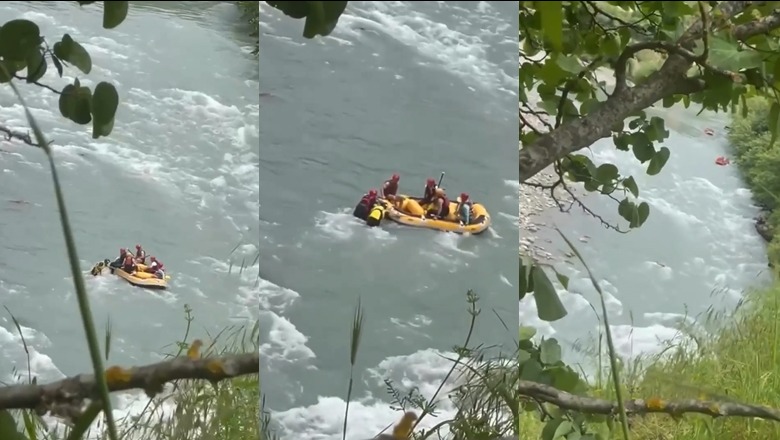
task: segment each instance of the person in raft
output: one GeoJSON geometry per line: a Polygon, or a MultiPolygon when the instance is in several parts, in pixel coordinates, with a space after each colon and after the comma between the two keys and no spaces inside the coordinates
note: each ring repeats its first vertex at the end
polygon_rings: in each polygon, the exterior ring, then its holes
{"type": "Polygon", "coordinates": [[[146,257],[146,253],[144,249],[138,244],[135,245],[136,253],[135,255],[136,263],[141,264],[145,264],[146,257]]]}
{"type": "Polygon", "coordinates": [[[132,274],[137,271],[137,267],[133,253],[127,252],[124,259],[122,266],[122,270],[128,274],[132,274]]]}
{"type": "Polygon", "coordinates": [[[460,223],[460,226],[469,225],[471,220],[471,212],[473,203],[471,201],[467,193],[462,193],[457,199],[457,210],[460,223]]]}
{"type": "Polygon", "coordinates": [[[448,218],[449,212],[449,201],[443,189],[437,187],[435,190],[434,196],[431,207],[427,213],[429,218],[444,219],[448,218]]]}
{"type": "Polygon", "coordinates": [[[157,278],[161,279],[165,279],[164,267],[163,263],[154,256],[151,256],[150,260],[151,262],[149,266],[145,270],[146,272],[154,274],[157,278]]]}
{"type": "Polygon", "coordinates": [[[128,253],[127,249],[123,248],[120,248],[119,253],[119,255],[114,261],[110,263],[110,266],[115,268],[119,268],[123,265],[125,258],[128,253]]]}
{"type": "Polygon", "coordinates": [[[428,178],[425,185],[424,192],[423,196],[419,202],[421,206],[429,204],[433,201],[435,195],[435,191],[437,187],[436,181],[432,178],[428,178]]]}
{"type": "Polygon", "coordinates": [[[374,189],[370,189],[368,193],[363,196],[358,204],[355,208],[353,212],[353,216],[365,221],[370,211],[376,203],[377,199],[377,191],[374,189]]]}
{"type": "Polygon", "coordinates": [[[382,197],[388,200],[393,201],[398,192],[398,188],[400,177],[398,174],[393,174],[391,178],[383,183],[382,190],[382,197]]]}

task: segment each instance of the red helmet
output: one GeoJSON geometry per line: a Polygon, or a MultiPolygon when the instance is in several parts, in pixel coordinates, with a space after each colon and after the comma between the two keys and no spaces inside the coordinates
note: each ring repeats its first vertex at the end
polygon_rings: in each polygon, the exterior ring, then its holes
{"type": "Polygon", "coordinates": [[[124,254],[126,251],[126,249],[124,248],[120,248],[120,254],[124,254]]]}
{"type": "Polygon", "coordinates": [[[139,250],[141,249],[141,246],[138,244],[136,244],[135,247],[138,251],[139,250]]]}
{"type": "Polygon", "coordinates": [[[436,181],[432,178],[428,178],[426,184],[428,186],[434,186],[436,183],[436,181]]]}
{"type": "Polygon", "coordinates": [[[466,202],[469,198],[469,195],[466,193],[461,193],[460,198],[462,199],[460,200],[466,202]]]}
{"type": "Polygon", "coordinates": [[[377,191],[375,189],[371,189],[368,193],[369,196],[372,197],[376,197],[377,195],[377,191]]]}
{"type": "Polygon", "coordinates": [[[392,181],[396,182],[400,180],[400,176],[397,174],[393,174],[391,178],[391,182],[392,181]]]}
{"type": "Polygon", "coordinates": [[[154,262],[154,261],[158,261],[157,260],[155,256],[151,256],[150,260],[154,262]]]}

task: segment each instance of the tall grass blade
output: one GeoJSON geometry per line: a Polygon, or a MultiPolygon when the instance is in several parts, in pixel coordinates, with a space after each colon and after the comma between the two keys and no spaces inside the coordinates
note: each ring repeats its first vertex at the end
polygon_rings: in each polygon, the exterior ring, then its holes
{"type": "Polygon", "coordinates": [[[554,228],[561,236],[580,262],[582,263],[595,290],[598,292],[604,321],[606,339],[610,361],[610,367],[612,371],[612,375],[623,435],[625,440],[629,440],[630,438],[626,411],[620,384],[620,373],[618,369],[616,352],[610,329],[604,294],[599,284],[590,269],[577,249],[559,228],[554,228]]]}
{"type": "MultiPolygon", "coordinates": [[[[44,149],[50,166],[57,203],[75,289],[83,325],[85,331],[91,359],[100,397],[106,419],[109,437],[112,440],[118,440],[117,430],[112,411],[109,391],[105,377],[98,339],[80,266],[75,243],[70,225],[63,194],[50,146],[30,110],[13,81],[10,80],[9,84],[25,110],[25,114],[38,144],[44,149]]],[[[4,66],[0,65],[6,76],[8,72],[4,66]]]]}
{"type": "Polygon", "coordinates": [[[344,420],[343,425],[342,440],[346,440],[346,436],[348,421],[348,416],[353,384],[353,374],[357,356],[364,317],[363,311],[362,310],[360,298],[358,300],[353,319],[351,335],[350,336],[350,366],[349,381],[347,393],[344,420]]]}

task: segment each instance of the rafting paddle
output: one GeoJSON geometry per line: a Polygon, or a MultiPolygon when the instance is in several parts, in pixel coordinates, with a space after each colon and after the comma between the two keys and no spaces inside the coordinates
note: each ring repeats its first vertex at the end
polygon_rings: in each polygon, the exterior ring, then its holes
{"type": "Polygon", "coordinates": [[[442,170],[439,181],[438,182],[437,187],[441,187],[441,183],[445,175],[445,172],[443,171],[442,170]]]}

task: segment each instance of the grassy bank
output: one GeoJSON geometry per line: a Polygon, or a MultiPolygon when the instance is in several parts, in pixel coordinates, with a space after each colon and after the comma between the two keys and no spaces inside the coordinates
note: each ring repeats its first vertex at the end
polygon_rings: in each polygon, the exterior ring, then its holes
{"type": "MultiPolygon", "coordinates": [[[[744,300],[736,311],[726,314],[707,313],[681,330],[686,342],[668,343],[660,355],[620,366],[623,396],[630,398],[650,399],[662,406],[664,401],[693,399],[752,404],[780,408],[780,338],[780,281],[767,288],[747,292],[744,300]]],[[[748,101],[749,111],[735,116],[729,129],[729,139],[732,145],[732,160],[739,168],[757,203],[764,207],[766,225],[769,231],[768,257],[776,272],[780,264],[780,240],[773,233],[780,226],[779,200],[775,195],[780,194],[780,143],[770,147],[771,135],[767,122],[771,106],[765,99],[754,98],[748,101]]],[[[663,414],[629,417],[631,439],[643,440],[780,439],[780,423],[751,418],[731,417],[714,418],[701,415],[686,415],[676,418],[663,414]]],[[[543,433],[543,425],[539,420],[539,411],[528,411],[523,414],[522,424],[523,438],[553,438],[547,433],[543,433]]],[[[583,394],[615,401],[615,392],[607,386],[607,378],[592,380],[583,394]]],[[[598,437],[605,439],[623,439],[617,422],[610,436],[598,437]]],[[[588,423],[589,431],[595,433],[597,425],[588,423]]],[[[587,358],[596,361],[597,353],[587,358]]]]}
{"type": "MultiPolygon", "coordinates": [[[[206,440],[257,440],[259,436],[258,420],[260,412],[258,396],[259,384],[258,375],[251,375],[211,384],[206,381],[184,380],[170,382],[162,393],[150,400],[140,392],[136,393],[138,411],[116,420],[121,440],[187,440],[195,438],[206,440]]],[[[228,327],[203,344],[201,355],[220,357],[250,352],[257,349],[257,323],[253,327],[241,326],[228,327]]],[[[41,419],[29,411],[15,413],[24,423],[24,438],[31,440],[62,440],[71,438],[64,418],[58,417],[41,419]]],[[[191,310],[185,306],[186,326],[182,339],[165,348],[166,358],[184,356],[192,343],[190,335],[194,319],[191,310]]],[[[104,421],[100,419],[88,432],[86,438],[101,440],[109,438],[104,421]]],[[[29,365],[26,369],[16,371],[18,383],[30,383],[35,379],[29,365]]],[[[107,329],[105,339],[110,363],[111,333],[107,329]]]]}
{"type": "MultiPolygon", "coordinates": [[[[641,360],[622,370],[624,396],[631,398],[674,400],[695,399],[743,402],[780,408],[780,338],[780,283],[768,289],[748,292],[743,305],[733,313],[721,315],[709,315],[698,322],[707,328],[718,326],[723,330],[708,335],[688,329],[683,331],[691,337],[689,342],[668,346],[662,355],[641,360]],[[643,368],[635,368],[640,362],[643,368]]],[[[637,440],[780,439],[780,423],[748,418],[724,417],[719,419],[698,415],[685,415],[679,421],[665,414],[630,417],[631,438],[637,440]]],[[[523,438],[534,439],[544,438],[537,412],[526,412],[521,422],[523,438]]],[[[607,387],[598,387],[592,383],[586,395],[614,400],[615,392],[607,387]]],[[[615,429],[610,437],[603,438],[621,439],[622,435],[615,429]]],[[[600,383],[608,383],[605,377],[600,383]]],[[[591,425],[594,432],[597,425],[591,425]]]]}

